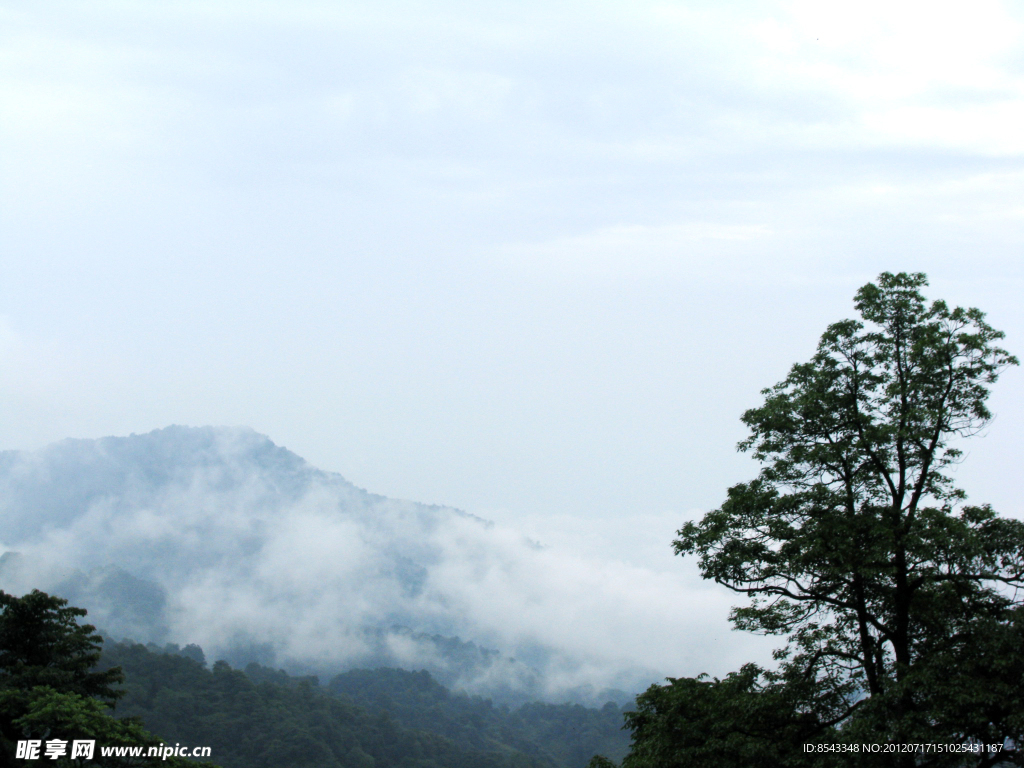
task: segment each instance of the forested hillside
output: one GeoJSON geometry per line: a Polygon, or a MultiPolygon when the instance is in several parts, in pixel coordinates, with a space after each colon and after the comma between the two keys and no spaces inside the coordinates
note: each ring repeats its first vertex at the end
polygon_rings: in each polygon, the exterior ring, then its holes
{"type": "Polygon", "coordinates": [[[353,671],[339,676],[323,687],[312,677],[300,678],[251,663],[243,673],[220,661],[207,670],[196,647],[168,653],[132,643],[116,643],[104,648],[102,666],[124,668],[126,694],[117,706],[117,716],[140,715],[148,729],[170,743],[212,747],[212,760],[225,768],[271,768],[285,765],[297,768],[405,768],[582,768],[595,752],[617,757],[625,754],[629,736],[621,729],[622,712],[612,703],[599,710],[573,705],[530,704],[514,709],[494,706],[490,700],[452,693],[424,673],[389,669],[353,671]]]}
{"type": "Polygon", "coordinates": [[[493,706],[489,699],[450,692],[424,671],[413,672],[397,669],[372,670],[355,670],[336,676],[325,688],[333,694],[345,696],[374,712],[388,712],[404,725],[441,734],[459,743],[483,750],[506,745],[565,767],[585,766],[594,753],[609,755],[625,754],[630,737],[623,729],[623,711],[611,701],[599,710],[574,704],[529,703],[514,709],[493,706]]]}

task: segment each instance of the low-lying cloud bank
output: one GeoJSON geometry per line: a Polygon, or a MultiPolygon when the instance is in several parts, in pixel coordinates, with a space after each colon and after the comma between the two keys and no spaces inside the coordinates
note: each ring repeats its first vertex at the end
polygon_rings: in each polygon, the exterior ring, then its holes
{"type": "Polygon", "coordinates": [[[3,521],[0,587],[14,593],[37,587],[62,593],[90,609],[90,621],[119,636],[154,642],[199,643],[209,657],[262,663],[327,674],[351,667],[388,665],[428,669],[456,688],[512,699],[535,698],[599,701],[613,690],[634,692],[660,677],[731,669],[751,646],[729,632],[724,619],[729,598],[687,576],[539,545],[516,531],[451,508],[393,500],[358,489],[338,475],[319,470],[249,429],[171,427],[144,435],[96,440],[67,440],[37,452],[0,453],[0,511],[3,521]]]}

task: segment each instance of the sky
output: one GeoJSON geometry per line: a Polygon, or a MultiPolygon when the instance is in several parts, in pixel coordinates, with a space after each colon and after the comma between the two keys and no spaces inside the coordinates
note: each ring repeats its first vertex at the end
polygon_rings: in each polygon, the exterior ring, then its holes
{"type": "MultiPolygon", "coordinates": [[[[1024,9],[1012,3],[623,2],[168,2],[0,2],[0,449],[35,449],[62,438],[136,434],[173,424],[247,425],[312,462],[378,494],[462,508],[557,545],[670,569],[673,530],[721,502],[728,487],[756,475],[757,465],[734,449],[745,434],[738,417],[797,362],[807,360],[828,323],[854,315],[852,295],[881,271],[925,271],[930,296],[985,310],[1010,351],[1024,355],[1024,9]]],[[[992,392],[993,424],[970,444],[957,476],[973,500],[1022,517],[1019,463],[1024,451],[1024,373],[1009,370],[992,392]]]]}

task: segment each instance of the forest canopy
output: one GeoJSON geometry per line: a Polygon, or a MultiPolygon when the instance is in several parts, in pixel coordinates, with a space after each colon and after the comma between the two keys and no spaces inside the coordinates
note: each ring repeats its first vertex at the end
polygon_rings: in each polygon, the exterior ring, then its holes
{"type": "Polygon", "coordinates": [[[224,768],[276,768],[280,766],[319,768],[582,768],[595,750],[621,757],[627,749],[620,708],[610,701],[601,710],[566,704],[527,704],[515,709],[495,705],[488,699],[451,692],[425,673],[395,669],[351,670],[322,685],[315,676],[296,677],[252,663],[243,672],[219,660],[209,669],[199,646],[157,648],[129,642],[106,644],[92,625],[81,623],[87,612],[37,590],[21,597],[0,593],[0,765],[205,766],[212,765],[183,759],[103,757],[99,747],[177,745],[210,747],[212,760],[224,768]],[[40,751],[38,759],[19,759],[17,743],[62,741],[69,745],[76,739],[97,743],[91,759],[73,759],[70,751],[55,762],[40,751]]]}

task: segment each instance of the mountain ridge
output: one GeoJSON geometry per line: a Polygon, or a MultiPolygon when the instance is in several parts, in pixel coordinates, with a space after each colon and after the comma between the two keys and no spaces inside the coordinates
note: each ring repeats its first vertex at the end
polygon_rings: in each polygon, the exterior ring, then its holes
{"type": "Polygon", "coordinates": [[[448,686],[517,703],[537,699],[603,704],[602,691],[615,689],[618,700],[655,678],[650,669],[615,669],[605,659],[587,658],[544,637],[551,620],[531,616],[552,584],[537,568],[555,568],[559,564],[525,537],[462,510],[388,498],[362,490],[337,473],[325,472],[248,427],[171,427],[125,437],[64,440],[35,452],[4,451],[0,456],[0,512],[4,521],[0,584],[12,591],[38,586],[66,594],[91,611],[91,620],[119,637],[146,642],[196,643],[237,665],[255,661],[301,673],[332,674],[366,665],[428,670],[448,686]],[[476,655],[457,652],[461,643],[490,651],[476,655]]]}

